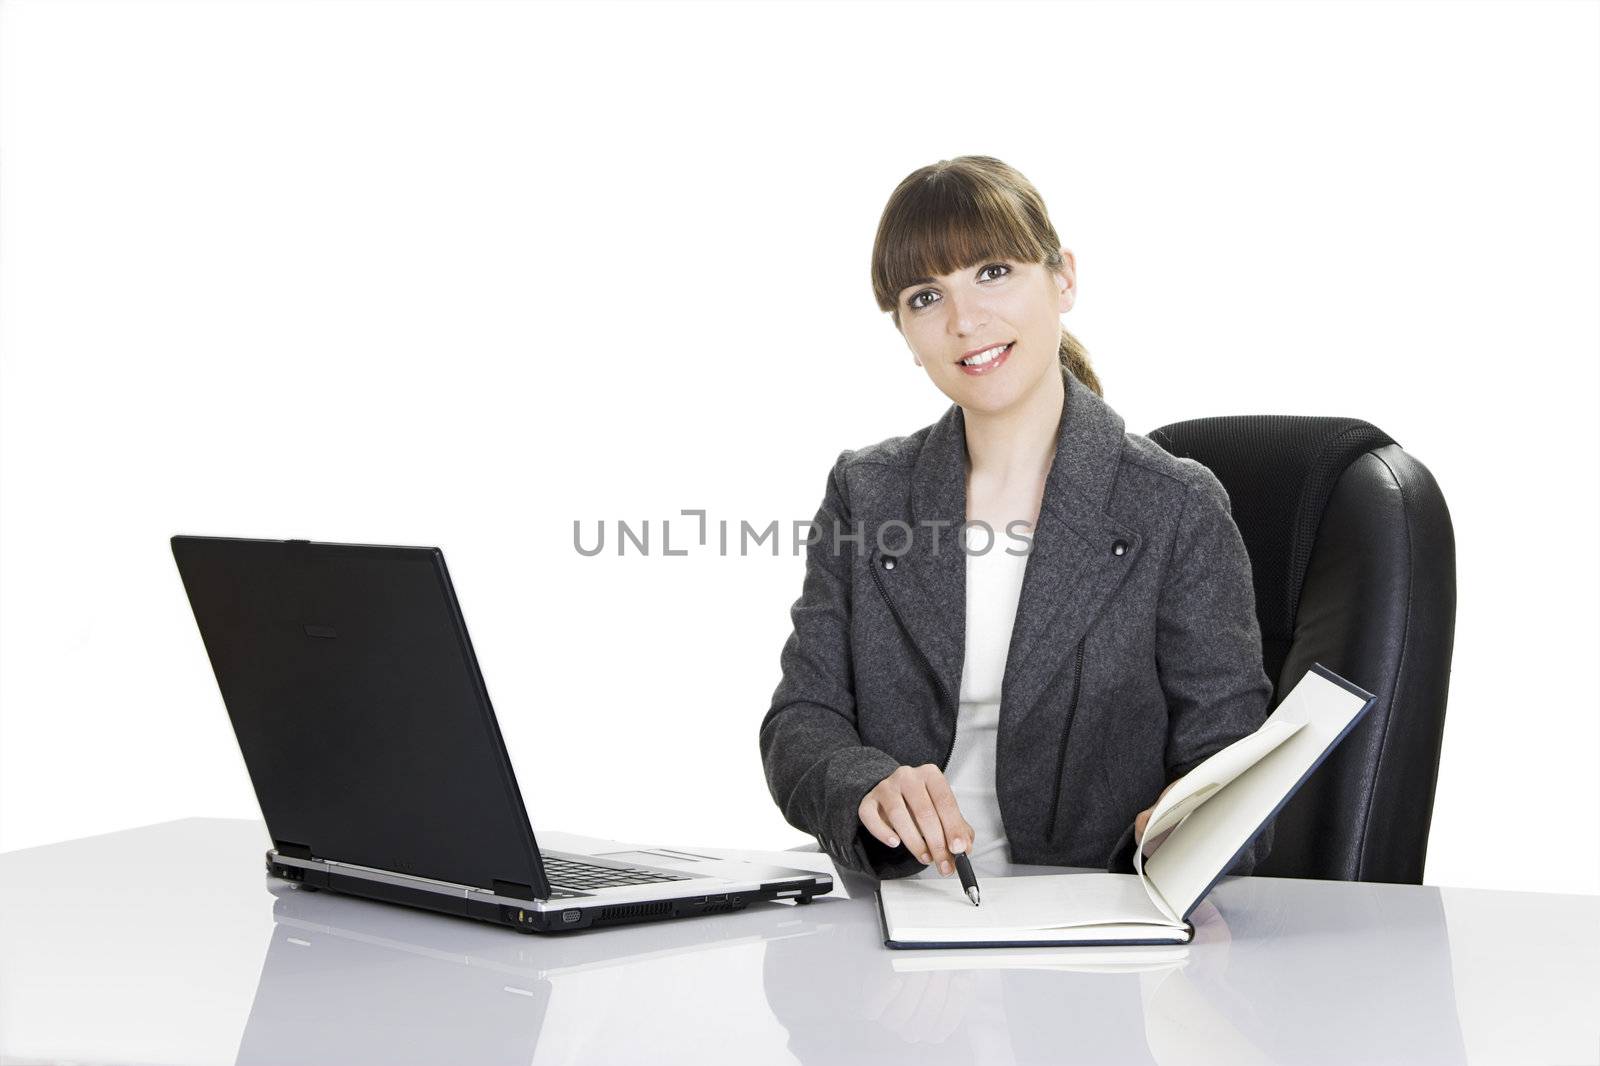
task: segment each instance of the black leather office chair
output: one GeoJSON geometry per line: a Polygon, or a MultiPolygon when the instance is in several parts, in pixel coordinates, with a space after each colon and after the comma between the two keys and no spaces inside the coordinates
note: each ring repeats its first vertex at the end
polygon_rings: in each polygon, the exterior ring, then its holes
{"type": "Polygon", "coordinates": [[[1433,804],[1452,656],[1456,596],[1453,528],[1443,496],[1429,471],[1378,428],[1357,418],[1251,415],[1202,418],[1163,426],[1148,435],[1173,454],[1195,459],[1212,470],[1230,494],[1232,512],[1251,558],[1266,672],[1274,684],[1274,707],[1315,660],[1377,696],[1377,703],[1277,816],[1272,851],[1255,874],[1421,884],[1433,804]]]}

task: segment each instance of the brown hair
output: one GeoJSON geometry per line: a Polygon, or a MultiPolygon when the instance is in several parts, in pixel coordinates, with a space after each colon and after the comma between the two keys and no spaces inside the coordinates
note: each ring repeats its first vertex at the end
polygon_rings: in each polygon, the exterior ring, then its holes
{"type": "MultiPolygon", "coordinates": [[[[890,312],[899,329],[898,294],[916,278],[941,276],[976,265],[981,260],[999,258],[1042,264],[1053,270],[1062,267],[1061,244],[1038,191],[1021,173],[993,156],[965,155],[923,166],[899,182],[883,211],[872,253],[872,287],[880,310],[890,312]]],[[[1061,366],[1098,395],[1104,395],[1083,345],[1063,326],[1058,350],[1061,366]]]]}

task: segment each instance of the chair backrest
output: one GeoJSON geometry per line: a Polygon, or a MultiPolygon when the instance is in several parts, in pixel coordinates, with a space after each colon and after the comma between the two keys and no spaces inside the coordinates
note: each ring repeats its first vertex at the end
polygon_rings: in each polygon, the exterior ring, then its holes
{"type": "Polygon", "coordinates": [[[1251,558],[1266,672],[1274,684],[1273,708],[1315,661],[1377,695],[1377,703],[1278,815],[1270,854],[1254,873],[1266,875],[1421,884],[1435,790],[1453,645],[1456,594],[1453,526],[1443,497],[1430,472],[1379,428],[1354,418],[1271,415],[1206,417],[1162,426],[1148,435],[1172,454],[1196,459],[1213,471],[1229,493],[1232,513],[1251,558]]]}

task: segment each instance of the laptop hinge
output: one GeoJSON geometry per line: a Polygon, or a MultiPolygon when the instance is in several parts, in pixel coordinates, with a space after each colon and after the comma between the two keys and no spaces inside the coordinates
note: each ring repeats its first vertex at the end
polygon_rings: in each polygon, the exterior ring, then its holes
{"type": "Polygon", "coordinates": [[[532,899],[536,898],[530,885],[518,882],[505,881],[498,879],[493,879],[493,893],[499,895],[522,899],[532,899]]]}
{"type": "Polygon", "coordinates": [[[282,855],[309,860],[313,858],[312,852],[308,845],[289,841],[274,839],[274,848],[282,855]]]}

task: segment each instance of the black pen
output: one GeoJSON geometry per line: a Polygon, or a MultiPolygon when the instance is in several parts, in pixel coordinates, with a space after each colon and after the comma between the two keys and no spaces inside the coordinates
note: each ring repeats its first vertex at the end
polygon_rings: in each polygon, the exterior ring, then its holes
{"type": "Polygon", "coordinates": [[[969,860],[964,852],[955,854],[955,866],[965,893],[975,906],[979,905],[980,894],[978,885],[969,860]]]}

